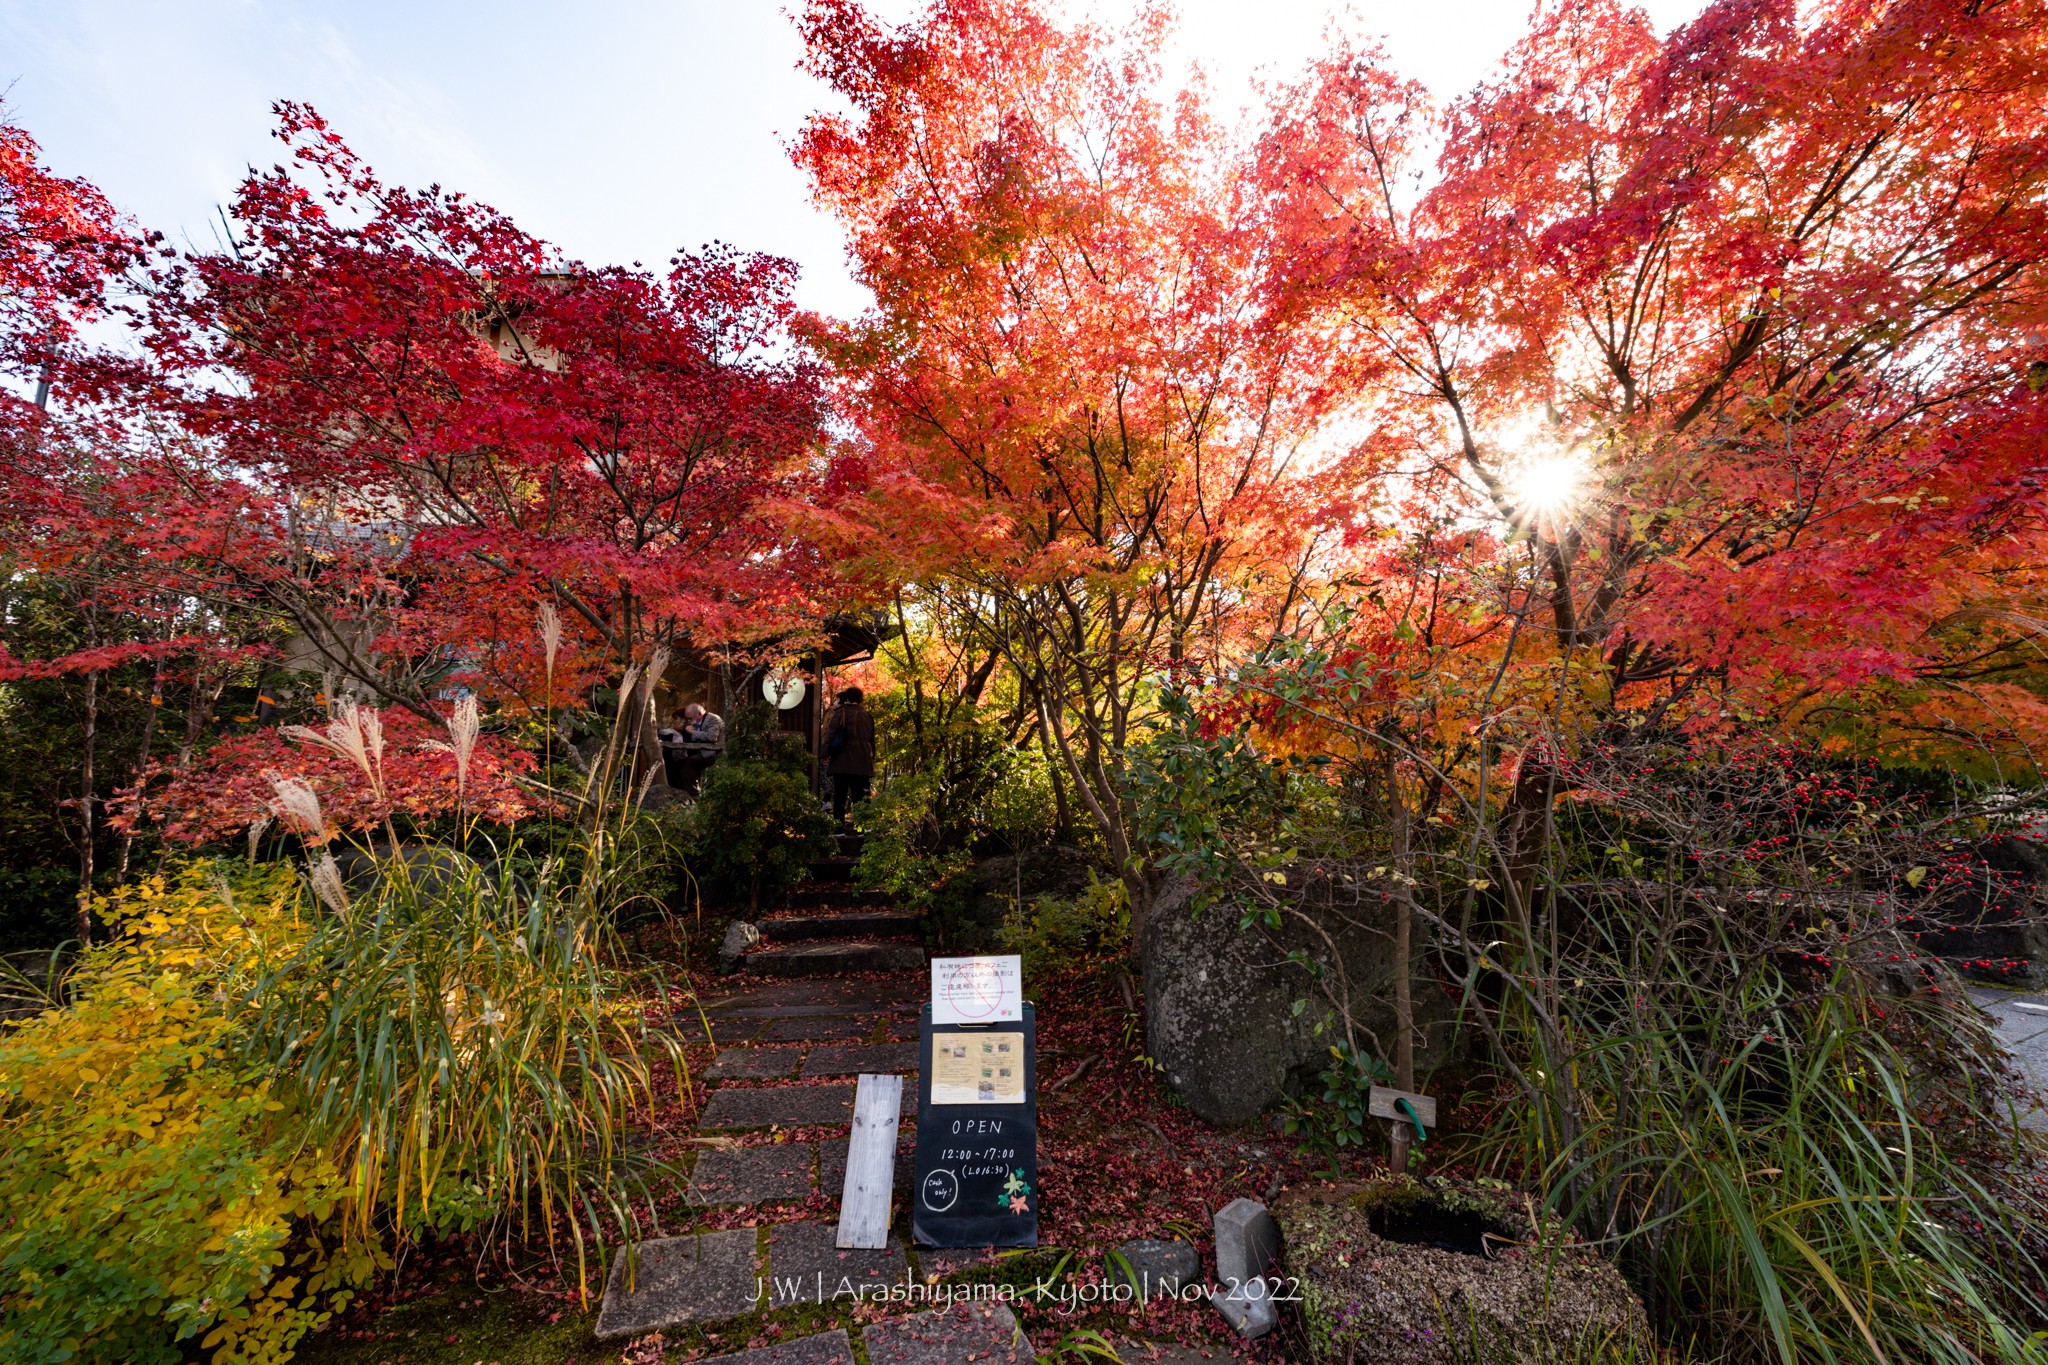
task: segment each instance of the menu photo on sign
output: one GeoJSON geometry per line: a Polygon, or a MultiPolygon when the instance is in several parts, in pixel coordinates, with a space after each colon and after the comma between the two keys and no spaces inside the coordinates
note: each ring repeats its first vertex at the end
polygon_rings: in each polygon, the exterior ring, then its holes
{"type": "Polygon", "coordinates": [[[1024,1034],[1013,1031],[937,1035],[933,1044],[930,1103],[939,1105],[1020,1104],[1024,1101],[1024,1034]]]}
{"type": "Polygon", "coordinates": [[[933,959],[932,964],[932,1022],[936,1025],[962,1024],[974,1025],[1016,1021],[1022,1018],[1021,957],[1013,955],[933,959]]]}

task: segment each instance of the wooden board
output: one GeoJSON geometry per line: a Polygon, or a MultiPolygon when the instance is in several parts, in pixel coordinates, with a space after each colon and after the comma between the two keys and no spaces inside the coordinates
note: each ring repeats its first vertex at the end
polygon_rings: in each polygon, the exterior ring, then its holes
{"type": "Polygon", "coordinates": [[[1435,1128],[1437,1124],[1437,1105],[1434,1099],[1427,1096],[1374,1085],[1369,1092],[1369,1112],[1371,1116],[1408,1122],[1408,1115],[1394,1107],[1397,1100],[1405,1099],[1409,1101],[1425,1128],[1435,1128]]]}
{"type": "Polygon", "coordinates": [[[839,1249],[880,1249],[887,1243],[903,1079],[900,1075],[861,1074],[858,1079],[836,1243],[839,1249]]]}

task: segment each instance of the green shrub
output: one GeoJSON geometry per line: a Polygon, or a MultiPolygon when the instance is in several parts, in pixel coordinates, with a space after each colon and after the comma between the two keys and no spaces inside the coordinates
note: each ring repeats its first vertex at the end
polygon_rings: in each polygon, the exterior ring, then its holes
{"type": "Polygon", "coordinates": [[[758,912],[764,891],[796,882],[806,876],[810,861],[833,854],[832,821],[821,809],[807,774],[768,757],[735,757],[715,765],[706,773],[695,809],[694,834],[697,866],[735,892],[744,892],[751,910],[758,912]]]}
{"type": "Polygon", "coordinates": [[[271,1075],[242,1061],[248,1040],[231,993],[309,932],[296,879],[288,873],[239,874],[234,885],[190,870],[171,884],[157,878],[99,908],[125,935],[85,957],[70,980],[74,999],[0,1035],[0,1359],[16,1362],[179,1360],[195,1339],[221,1362],[286,1360],[296,1339],[339,1309],[380,1260],[373,1240],[339,1247],[295,1234],[329,1218],[346,1185],[328,1150],[302,1142],[288,1096],[271,1075]]]}
{"type": "Polygon", "coordinates": [[[973,861],[964,847],[945,848],[933,809],[936,778],[929,773],[897,777],[852,812],[853,823],[864,837],[853,875],[860,886],[889,892],[899,906],[929,916],[943,912],[942,897],[959,898],[955,876],[973,861]]]}
{"type": "Polygon", "coordinates": [[[1120,881],[1101,882],[1091,871],[1089,888],[1069,901],[1044,895],[1027,906],[1014,909],[998,931],[998,945],[1005,951],[1020,954],[1027,974],[1070,963],[1090,954],[1122,955],[1127,951],[1130,931],[1130,905],[1127,887],[1120,881]]]}

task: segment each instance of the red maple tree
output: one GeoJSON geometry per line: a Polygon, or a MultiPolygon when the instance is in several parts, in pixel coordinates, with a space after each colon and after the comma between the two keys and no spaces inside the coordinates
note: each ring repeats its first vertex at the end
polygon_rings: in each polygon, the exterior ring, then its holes
{"type": "Polygon", "coordinates": [[[2033,661],[2041,632],[2042,453],[2048,433],[2048,135],[2038,114],[2048,85],[2048,47],[2026,7],[1927,0],[1723,0],[1661,40],[1644,15],[1604,0],[1578,0],[1543,11],[1493,82],[1440,111],[1370,50],[1334,52],[1280,105],[1261,162],[1279,225],[1274,300],[1297,324],[1322,328],[1350,365],[1350,383],[1384,394],[1411,418],[1389,422],[1371,450],[1376,472],[1416,480],[1507,540],[1542,611],[1541,630],[1625,701],[1674,703],[1698,718],[1736,711],[1812,721],[1898,749],[1932,742],[2010,756],[2044,735],[2033,661]]]}

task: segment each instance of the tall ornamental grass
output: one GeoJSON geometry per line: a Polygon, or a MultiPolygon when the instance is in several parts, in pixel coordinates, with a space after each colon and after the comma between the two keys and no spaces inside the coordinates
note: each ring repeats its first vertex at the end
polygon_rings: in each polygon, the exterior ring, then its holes
{"type": "Polygon", "coordinates": [[[426,1231],[485,1229],[494,1237],[547,1244],[568,1237],[586,1288],[590,1252],[613,1235],[632,1235],[631,1207],[647,1166],[627,1147],[627,1129],[649,1123],[658,1097],[651,1057],[684,1066],[673,1040],[648,1029],[623,977],[623,956],[611,940],[603,857],[585,857],[569,879],[561,859],[544,860],[530,886],[508,871],[519,859],[506,855],[491,870],[467,859],[427,866],[388,856],[378,861],[373,888],[353,898],[268,967],[246,996],[252,1046],[270,1070],[287,1079],[309,1135],[332,1153],[350,1178],[343,1216],[355,1236],[386,1229],[400,1241],[426,1231]]]}
{"type": "Polygon", "coordinates": [[[1510,1094],[1484,1144],[1497,1164],[1540,1188],[1589,1235],[1601,1239],[1641,1288],[1666,1339],[1733,1365],[1875,1362],[1980,1365],[2048,1361],[2048,1172],[2041,1138],[2016,1122],[2026,1094],[1961,982],[1917,948],[1916,928],[1963,915],[2004,919],[2023,910],[1974,852],[1995,825],[1952,801],[1944,809],[1871,773],[1784,750],[1707,760],[1681,745],[1657,744],[1558,766],[1559,802],[1545,855],[1528,866],[1525,917],[1510,886],[1491,915],[1469,888],[1437,900],[1443,941],[1466,952],[1469,1015],[1488,1033],[1510,1094]]]}

